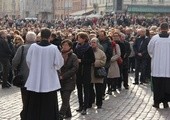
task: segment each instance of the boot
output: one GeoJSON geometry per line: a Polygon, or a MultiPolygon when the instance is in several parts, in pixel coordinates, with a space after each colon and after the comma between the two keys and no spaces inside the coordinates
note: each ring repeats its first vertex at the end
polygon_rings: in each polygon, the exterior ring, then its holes
{"type": "Polygon", "coordinates": [[[164,109],[165,108],[169,108],[168,102],[163,102],[164,109]]]}

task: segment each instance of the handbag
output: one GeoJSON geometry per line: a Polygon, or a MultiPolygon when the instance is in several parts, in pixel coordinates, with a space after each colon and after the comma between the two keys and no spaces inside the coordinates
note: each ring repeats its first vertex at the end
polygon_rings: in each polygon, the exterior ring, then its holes
{"type": "Polygon", "coordinates": [[[97,78],[103,78],[107,76],[107,73],[104,67],[94,67],[94,76],[97,78]]]}
{"type": "Polygon", "coordinates": [[[118,65],[121,65],[123,62],[122,58],[120,56],[117,60],[118,65]]]}
{"type": "MultiPolygon", "coordinates": [[[[116,60],[119,66],[120,65],[123,63],[123,59],[120,57],[116,60]]],[[[117,51],[115,46],[114,50],[115,48],[115,52],[117,55],[117,51]]]]}
{"type": "Polygon", "coordinates": [[[24,84],[23,75],[19,74],[23,60],[23,58],[24,46],[22,46],[21,59],[19,64],[17,68],[17,72],[14,78],[13,79],[13,85],[17,87],[22,87],[24,84]]]}

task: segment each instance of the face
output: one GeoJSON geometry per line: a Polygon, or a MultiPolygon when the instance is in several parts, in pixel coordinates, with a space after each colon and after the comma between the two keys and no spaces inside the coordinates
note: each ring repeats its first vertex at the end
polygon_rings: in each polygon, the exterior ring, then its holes
{"type": "Polygon", "coordinates": [[[7,31],[4,31],[2,35],[1,36],[2,38],[6,38],[7,36],[7,31]]]}
{"type": "Polygon", "coordinates": [[[16,44],[21,42],[21,39],[19,38],[15,38],[15,42],[16,44]]]}
{"type": "Polygon", "coordinates": [[[99,37],[100,39],[104,39],[105,37],[104,32],[100,31],[99,33],[99,37]]]}
{"type": "Polygon", "coordinates": [[[92,48],[97,48],[97,44],[96,41],[91,41],[90,44],[92,48]]]}
{"type": "Polygon", "coordinates": [[[138,33],[140,36],[145,36],[145,31],[143,30],[139,30],[138,33]]]}
{"type": "Polygon", "coordinates": [[[78,37],[78,41],[81,45],[82,44],[86,41],[79,36],[78,37]]]}
{"type": "Polygon", "coordinates": [[[113,40],[115,41],[119,41],[120,39],[118,34],[113,34],[113,40]]]}
{"type": "Polygon", "coordinates": [[[68,44],[67,42],[66,42],[62,44],[62,50],[65,51],[69,51],[71,48],[68,44]]]}

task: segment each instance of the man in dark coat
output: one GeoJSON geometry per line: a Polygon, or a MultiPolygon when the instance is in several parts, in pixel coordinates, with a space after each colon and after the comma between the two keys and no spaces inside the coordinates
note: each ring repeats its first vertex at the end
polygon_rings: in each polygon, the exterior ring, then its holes
{"type": "Polygon", "coordinates": [[[149,38],[144,34],[146,34],[146,30],[141,28],[141,29],[138,30],[139,37],[136,40],[133,47],[134,48],[135,56],[135,83],[133,84],[137,85],[135,84],[139,84],[139,73],[141,70],[140,83],[142,84],[146,82],[145,80],[146,78],[146,74],[145,76],[146,70],[146,56],[148,56],[147,48],[148,42],[149,44],[149,38]]]}
{"type": "Polygon", "coordinates": [[[0,63],[2,64],[3,70],[2,77],[3,75],[2,82],[3,80],[2,87],[3,88],[8,88],[12,86],[8,83],[8,77],[10,66],[10,57],[12,53],[6,40],[6,35],[7,37],[6,31],[2,30],[0,32],[0,63]]]}
{"type": "Polygon", "coordinates": [[[123,87],[124,85],[125,89],[129,89],[128,80],[128,67],[129,59],[128,58],[131,52],[130,46],[129,42],[125,40],[125,35],[123,34],[121,34],[121,41],[124,45],[124,52],[123,57],[121,54],[123,61],[121,74],[123,74],[121,76],[123,77],[119,79],[123,79],[118,82],[120,82],[118,87],[121,88],[121,84],[123,80],[123,87]]]}
{"type": "Polygon", "coordinates": [[[61,42],[62,40],[58,37],[57,36],[55,33],[52,33],[50,37],[50,42],[58,47],[59,50],[61,50],[61,42]]]}

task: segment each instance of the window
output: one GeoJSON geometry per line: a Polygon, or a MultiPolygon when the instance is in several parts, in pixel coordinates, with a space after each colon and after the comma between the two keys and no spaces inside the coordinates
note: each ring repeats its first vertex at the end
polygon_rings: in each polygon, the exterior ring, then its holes
{"type": "Polygon", "coordinates": [[[132,3],[136,3],[138,1],[136,0],[131,0],[132,3]]]}
{"type": "Polygon", "coordinates": [[[159,0],[159,3],[164,3],[164,0],[159,0]]]}
{"type": "Polygon", "coordinates": [[[148,4],[151,4],[152,2],[152,0],[148,0],[148,4]]]}

